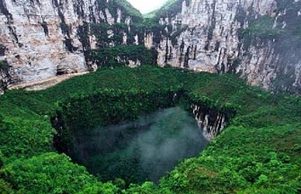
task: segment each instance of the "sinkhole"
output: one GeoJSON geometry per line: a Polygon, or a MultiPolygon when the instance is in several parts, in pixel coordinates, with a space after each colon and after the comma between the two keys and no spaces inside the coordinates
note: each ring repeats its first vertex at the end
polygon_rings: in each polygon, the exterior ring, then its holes
{"type": "Polygon", "coordinates": [[[64,152],[72,158],[72,160],[86,167],[90,173],[96,176],[102,181],[124,180],[127,185],[131,183],[141,183],[145,181],[152,181],[156,182],[174,168],[183,159],[198,155],[208,143],[192,114],[179,106],[168,108],[162,108],[150,114],[143,114],[134,120],[123,121],[118,123],[104,126],[100,125],[92,128],[86,128],[70,134],[64,133],[63,136],[55,140],[55,145],[59,151],[64,152]],[[65,142],[68,138],[68,143],[65,142]]]}

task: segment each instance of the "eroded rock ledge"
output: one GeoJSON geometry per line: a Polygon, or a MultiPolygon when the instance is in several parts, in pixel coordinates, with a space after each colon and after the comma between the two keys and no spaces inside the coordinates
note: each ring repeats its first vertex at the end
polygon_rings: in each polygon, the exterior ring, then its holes
{"type": "MultiPolygon", "coordinates": [[[[301,56],[300,51],[301,35],[299,30],[301,21],[301,2],[294,0],[244,0],[240,1],[234,0],[179,0],[172,6],[157,14],[155,18],[155,23],[160,26],[152,29],[137,29],[134,25],[136,17],[119,4],[123,1],[105,0],[72,0],[68,1],[50,0],[39,1],[13,0],[3,0],[0,4],[0,61],[6,61],[10,66],[8,73],[1,73],[2,88],[7,85],[23,84],[48,79],[58,75],[84,72],[88,70],[95,70],[98,66],[90,58],[89,51],[98,48],[129,44],[140,45],[155,49],[158,53],[157,62],[160,66],[170,65],[175,67],[186,68],[197,71],[203,71],[215,73],[236,73],[253,85],[261,86],[262,88],[295,93],[301,93],[301,56]],[[117,33],[104,27],[116,25],[119,30],[117,35],[120,40],[116,41],[99,41],[97,36],[93,34],[90,24],[101,24],[98,35],[110,39],[117,33]]],[[[135,66],[140,63],[131,61],[130,65],[135,66]]],[[[142,16],[137,16],[138,20],[142,20],[142,16]]]]}
{"type": "MultiPolygon", "coordinates": [[[[114,1],[108,0],[72,0],[68,1],[52,0],[35,1],[19,0],[4,0],[0,2],[0,61],[6,61],[10,66],[10,83],[11,85],[32,83],[48,79],[63,74],[71,74],[84,72],[95,68],[94,64],[87,58],[87,52],[92,49],[96,48],[96,38],[91,32],[88,23],[113,25],[119,23],[129,26],[132,20],[132,16],[126,13],[126,10],[114,1]]],[[[1,79],[4,85],[8,85],[7,77],[1,72],[1,79]]],[[[108,37],[111,32],[106,32],[108,37]]]]}

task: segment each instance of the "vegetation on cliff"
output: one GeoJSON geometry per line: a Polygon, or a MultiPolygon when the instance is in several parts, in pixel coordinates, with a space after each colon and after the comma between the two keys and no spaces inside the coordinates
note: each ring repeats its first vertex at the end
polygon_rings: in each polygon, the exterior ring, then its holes
{"type": "Polygon", "coordinates": [[[301,97],[278,95],[273,95],[256,88],[248,86],[242,81],[232,75],[218,75],[150,66],[143,66],[135,69],[120,67],[112,69],[105,68],[93,73],[66,81],[56,86],[43,91],[31,92],[20,90],[13,90],[0,97],[0,127],[1,131],[0,142],[0,160],[2,166],[0,172],[0,188],[6,192],[38,193],[168,193],[300,193],[301,171],[301,122],[301,97]],[[141,185],[131,185],[125,189],[120,182],[108,183],[100,183],[82,167],[72,163],[68,156],[57,153],[53,147],[53,139],[56,133],[50,121],[59,111],[67,115],[70,109],[80,110],[84,123],[85,119],[93,120],[95,114],[83,111],[85,106],[93,108],[102,114],[107,114],[104,120],[98,120],[97,122],[109,121],[116,122],[138,114],[142,112],[150,112],[160,105],[160,96],[165,91],[182,91],[191,99],[205,106],[220,110],[234,112],[235,116],[222,134],[212,141],[206,150],[197,157],[186,160],[180,164],[167,176],[161,179],[159,184],[148,182],[141,185]],[[144,94],[153,98],[144,98],[139,95],[126,95],[131,94],[144,94]],[[116,118],[115,121],[109,118],[116,118]],[[131,109],[131,113],[126,112],[131,109]]]}
{"type": "MultiPolygon", "coordinates": [[[[141,64],[156,64],[155,58],[156,60],[157,56],[157,54],[155,50],[150,50],[141,45],[120,45],[110,48],[105,48],[93,51],[91,55],[92,57],[99,66],[104,67],[109,66],[124,65],[125,63],[129,63],[129,61],[132,61],[136,63],[139,63],[138,66],[141,64]]],[[[125,64],[128,65],[130,64],[125,64]]]]}
{"type": "MultiPolygon", "coordinates": [[[[132,16],[131,31],[127,25],[119,23],[111,25],[101,23],[83,26],[83,32],[78,34],[87,42],[87,37],[85,33],[89,27],[97,39],[99,50],[91,51],[87,48],[92,59],[104,68],[96,72],[69,80],[43,91],[31,92],[20,90],[9,91],[0,98],[0,191],[6,193],[160,193],[301,193],[301,97],[285,95],[274,95],[247,84],[233,75],[220,75],[204,73],[197,73],[183,70],[150,66],[144,66],[134,69],[119,66],[127,60],[139,61],[144,64],[154,64],[154,53],[141,46],[117,46],[111,49],[111,45],[119,45],[123,43],[124,33],[126,33],[130,45],[135,42],[134,36],[138,35],[140,44],[146,32],[154,32],[154,42],[158,43],[170,25],[158,25],[160,17],[171,17],[180,12],[183,1],[171,1],[143,21],[141,14],[125,0],[113,0],[108,4],[103,0],[98,0],[100,8],[109,10],[113,17],[117,17],[118,8],[126,13],[121,17],[132,16]],[[188,107],[192,102],[214,110],[226,113],[231,119],[228,126],[199,156],[185,160],[158,183],[146,182],[140,185],[134,184],[125,187],[123,180],[118,179],[103,183],[89,173],[86,168],[75,163],[66,155],[58,152],[68,153],[71,133],[100,124],[107,125],[137,118],[139,114],[152,112],[157,109],[174,105],[174,94],[182,94],[182,103],[188,107]],[[62,118],[63,123],[55,122],[62,118]]],[[[286,10],[287,14],[278,17],[279,23],[274,27],[275,18],[266,16],[250,18],[249,25],[240,35],[246,45],[249,46],[258,40],[281,41],[275,49],[279,52],[289,52],[293,49],[300,49],[301,28],[299,19],[292,19],[299,10],[296,5],[297,1],[277,0],[279,12],[286,10]],[[290,20],[285,27],[280,25],[290,20]]],[[[176,38],[186,27],[180,29],[172,35],[168,35],[174,43],[176,38]]],[[[291,78],[278,76],[278,82],[290,82],[291,78]]],[[[0,70],[9,70],[6,62],[0,62],[0,70]]],[[[0,56],[6,49],[0,44],[0,56]]],[[[62,23],[62,30],[68,32],[66,26],[62,23]]],[[[289,68],[284,70],[289,73],[289,68]]]]}
{"type": "Polygon", "coordinates": [[[134,22],[140,22],[142,19],[142,15],[139,10],[138,10],[131,5],[127,0],[113,0],[113,1],[116,5],[120,7],[130,16],[131,16],[134,22]]]}
{"type": "Polygon", "coordinates": [[[6,61],[0,61],[0,71],[7,71],[9,67],[9,66],[6,61]]]}
{"type": "MultiPolygon", "coordinates": [[[[185,0],[168,0],[161,8],[155,11],[149,15],[147,16],[146,14],[146,17],[154,17],[154,19],[158,20],[162,17],[163,18],[171,18],[175,16],[176,14],[180,13],[182,9],[182,5],[184,1],[185,0]]],[[[191,2],[191,0],[186,0],[186,5],[188,6],[191,2]]]]}

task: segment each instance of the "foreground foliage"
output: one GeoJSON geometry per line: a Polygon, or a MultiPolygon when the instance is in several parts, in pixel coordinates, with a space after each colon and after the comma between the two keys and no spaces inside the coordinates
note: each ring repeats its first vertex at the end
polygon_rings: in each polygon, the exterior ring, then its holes
{"type": "Polygon", "coordinates": [[[257,88],[247,86],[243,81],[232,75],[216,75],[204,73],[197,73],[167,68],[161,68],[150,66],[143,66],[135,69],[121,67],[113,69],[105,68],[93,73],[72,79],[49,89],[37,92],[28,92],[21,90],[10,91],[0,97],[0,189],[5,193],[17,192],[22,193],[299,193],[301,186],[301,98],[292,96],[272,95],[257,88]],[[235,116],[222,134],[214,140],[200,156],[183,161],[167,176],[161,179],[159,185],[149,182],[139,185],[131,185],[125,189],[121,180],[110,183],[100,183],[82,167],[73,163],[67,155],[55,153],[53,146],[53,137],[57,133],[53,128],[50,121],[53,116],[60,112],[66,116],[70,110],[77,111],[83,118],[82,124],[94,120],[91,113],[84,111],[94,109],[104,115],[98,122],[117,122],[144,112],[154,111],[154,107],[164,106],[165,98],[159,98],[161,94],[176,91],[182,91],[193,101],[216,110],[231,111],[235,116]]]}
{"type": "Polygon", "coordinates": [[[109,183],[103,184],[98,183],[94,177],[90,175],[86,172],[85,168],[72,163],[70,159],[64,155],[59,155],[55,153],[48,153],[36,156],[29,159],[22,159],[16,160],[12,163],[8,164],[1,172],[4,179],[11,183],[15,188],[18,188],[18,192],[23,193],[76,193],[80,191],[90,190],[91,185],[99,185],[102,186],[98,188],[98,192],[103,193],[114,193],[117,189],[115,186],[109,183]],[[73,184],[68,184],[71,182],[73,184]]]}

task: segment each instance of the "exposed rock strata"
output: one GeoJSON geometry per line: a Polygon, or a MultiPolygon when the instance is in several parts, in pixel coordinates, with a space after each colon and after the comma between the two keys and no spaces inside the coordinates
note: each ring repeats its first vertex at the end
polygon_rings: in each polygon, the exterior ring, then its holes
{"type": "Polygon", "coordinates": [[[204,137],[210,140],[217,136],[217,135],[221,133],[226,126],[229,119],[226,114],[221,112],[210,109],[209,108],[193,104],[191,107],[196,120],[197,121],[200,128],[202,129],[204,137]]]}
{"type": "MultiPolygon", "coordinates": [[[[55,0],[33,1],[21,0],[1,0],[0,5],[0,61],[6,60],[10,67],[9,72],[1,73],[2,85],[7,86],[45,80],[58,75],[83,72],[89,70],[94,70],[98,67],[91,58],[89,51],[94,49],[123,44],[143,44],[148,48],[155,48],[159,54],[156,62],[161,66],[170,65],[175,67],[186,68],[198,71],[221,73],[229,72],[236,73],[253,85],[257,85],[268,89],[301,93],[301,31],[301,2],[297,0],[177,0],[170,10],[160,12],[157,18],[157,22],[161,27],[144,31],[132,25],[133,17],[117,3],[123,1],[105,0],[73,0],[65,1],[55,0]],[[269,19],[273,22],[266,30],[265,25],[260,23],[269,19]],[[256,20],[261,26],[263,32],[257,32],[256,20]],[[95,23],[98,31],[93,32],[95,23]],[[112,40],[116,36],[116,41],[112,40]]],[[[126,63],[136,66],[135,62],[131,61],[126,63]]]]}
{"type": "MultiPolygon", "coordinates": [[[[116,23],[131,23],[131,17],[129,16],[111,0],[71,0],[67,1],[55,0],[32,1],[24,0],[2,0],[0,4],[0,46],[6,49],[0,52],[0,60],[6,60],[11,66],[11,79],[13,79],[15,84],[33,82],[47,79],[59,75],[83,72],[92,69],[93,65],[86,56],[86,52],[91,49],[95,49],[97,44],[95,36],[91,32],[91,28],[86,24],[93,23],[107,24],[112,25],[116,23]]],[[[1,72],[1,79],[3,83],[8,81],[1,72]]]]}
{"type": "Polygon", "coordinates": [[[176,67],[187,68],[198,71],[204,71],[216,73],[231,72],[240,74],[244,78],[253,85],[258,85],[266,89],[271,89],[295,92],[301,92],[301,77],[300,73],[301,65],[301,54],[298,45],[291,44],[287,49],[285,43],[299,41],[300,46],[300,34],[290,34],[291,28],[297,28],[301,21],[301,2],[290,0],[286,1],[278,0],[193,0],[184,0],[178,12],[173,14],[171,9],[167,14],[162,14],[159,23],[170,27],[166,29],[168,36],[162,36],[160,41],[156,46],[159,53],[157,62],[161,66],[168,64],[176,67]],[[272,19],[274,24],[271,28],[278,29],[286,34],[273,37],[272,30],[265,35],[268,37],[260,38],[246,36],[246,31],[254,21],[261,19],[267,17],[272,19]]]}

